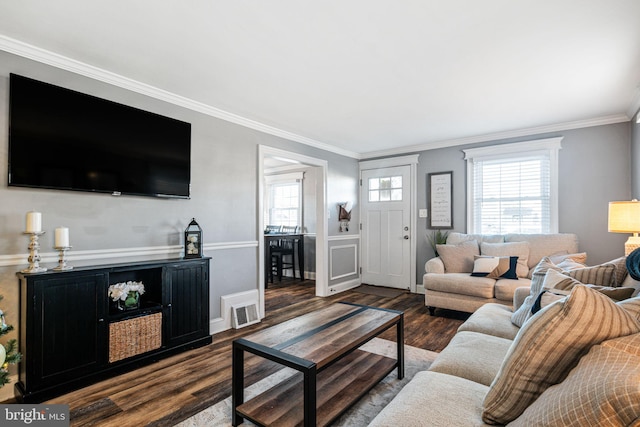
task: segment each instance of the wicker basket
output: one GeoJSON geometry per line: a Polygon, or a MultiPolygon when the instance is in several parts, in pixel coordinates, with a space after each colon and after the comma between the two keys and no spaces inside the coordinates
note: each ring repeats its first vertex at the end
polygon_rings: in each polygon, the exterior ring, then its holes
{"type": "Polygon", "coordinates": [[[152,314],[115,322],[109,324],[109,361],[110,363],[147,352],[161,347],[162,335],[162,312],[152,314]]]}

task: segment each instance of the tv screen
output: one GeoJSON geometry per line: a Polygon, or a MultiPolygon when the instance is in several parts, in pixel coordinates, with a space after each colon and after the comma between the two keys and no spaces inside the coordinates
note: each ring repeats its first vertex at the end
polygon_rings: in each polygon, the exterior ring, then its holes
{"type": "Polygon", "coordinates": [[[180,198],[190,198],[190,166],[191,124],[185,122],[14,74],[10,74],[9,185],[14,186],[97,192],[114,194],[180,198]]]}

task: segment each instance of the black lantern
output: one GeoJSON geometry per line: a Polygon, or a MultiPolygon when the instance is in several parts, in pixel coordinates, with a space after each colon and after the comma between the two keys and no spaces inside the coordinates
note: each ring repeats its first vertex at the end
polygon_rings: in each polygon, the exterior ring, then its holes
{"type": "Polygon", "coordinates": [[[189,224],[185,231],[185,258],[200,258],[203,256],[202,251],[202,229],[195,220],[194,217],[189,224]]]}

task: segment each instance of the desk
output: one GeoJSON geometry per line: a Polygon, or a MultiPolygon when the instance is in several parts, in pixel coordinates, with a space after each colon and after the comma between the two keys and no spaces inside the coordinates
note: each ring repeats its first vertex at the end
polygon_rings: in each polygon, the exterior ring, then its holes
{"type": "MultiPolygon", "coordinates": [[[[295,259],[297,258],[299,273],[300,271],[301,280],[304,280],[304,234],[294,234],[275,233],[271,234],[264,234],[264,241],[265,245],[264,249],[265,259],[265,287],[267,287],[269,279],[269,272],[271,268],[271,242],[278,240],[292,240],[297,251],[294,248],[293,262],[295,266],[295,259]]],[[[295,276],[295,268],[294,270],[294,278],[295,276]]]]}

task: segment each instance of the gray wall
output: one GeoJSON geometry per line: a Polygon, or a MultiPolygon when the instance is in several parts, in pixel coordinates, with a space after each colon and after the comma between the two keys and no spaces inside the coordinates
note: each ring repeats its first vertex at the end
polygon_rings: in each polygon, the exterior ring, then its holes
{"type": "MultiPolygon", "coordinates": [[[[559,231],[578,234],[580,250],[588,252],[588,264],[597,264],[624,255],[624,243],[629,236],[625,234],[609,233],[607,229],[608,201],[629,200],[631,196],[631,152],[630,137],[631,127],[628,122],[525,137],[472,145],[475,147],[563,136],[559,156],[559,231]]],[[[463,151],[471,145],[431,150],[420,152],[418,171],[418,208],[426,208],[426,177],[429,172],[453,171],[454,191],[453,201],[454,231],[466,232],[466,164],[463,151]]],[[[419,284],[424,273],[424,263],[434,255],[426,237],[433,231],[428,229],[426,218],[419,218],[418,223],[417,274],[419,284]]],[[[636,146],[639,144],[636,128],[636,146]]]]}
{"type": "MultiPolygon", "coordinates": [[[[257,259],[258,214],[257,209],[258,171],[258,145],[265,145],[325,160],[328,164],[327,202],[330,207],[344,199],[344,187],[357,187],[358,165],[356,160],[244,127],[162,101],[4,52],[0,52],[0,294],[5,297],[0,306],[17,330],[8,337],[18,336],[18,282],[14,273],[26,267],[28,237],[23,235],[26,212],[32,210],[42,211],[44,234],[41,239],[41,252],[49,261],[42,264],[54,268],[53,232],[56,226],[69,226],[72,249],[68,254],[72,265],[93,265],[138,259],[134,256],[116,257],[123,250],[132,250],[135,254],[138,248],[164,248],[182,244],[184,228],[194,216],[203,229],[205,255],[211,256],[210,311],[212,319],[220,317],[220,296],[256,289],[258,285],[257,259]],[[190,200],[169,200],[139,197],[113,197],[109,195],[12,187],[7,186],[9,73],[16,73],[189,122],[192,126],[192,195],[190,200]],[[95,251],[109,253],[115,257],[102,259],[95,251]],[[247,243],[236,248],[224,247],[226,243],[247,243]],[[86,260],[73,259],[79,254],[88,255],[86,260]]],[[[337,221],[329,220],[328,236],[339,234],[337,221]]],[[[12,386],[0,388],[0,401],[12,396],[12,386]]],[[[139,259],[154,258],[145,255],[139,259]]]]}

